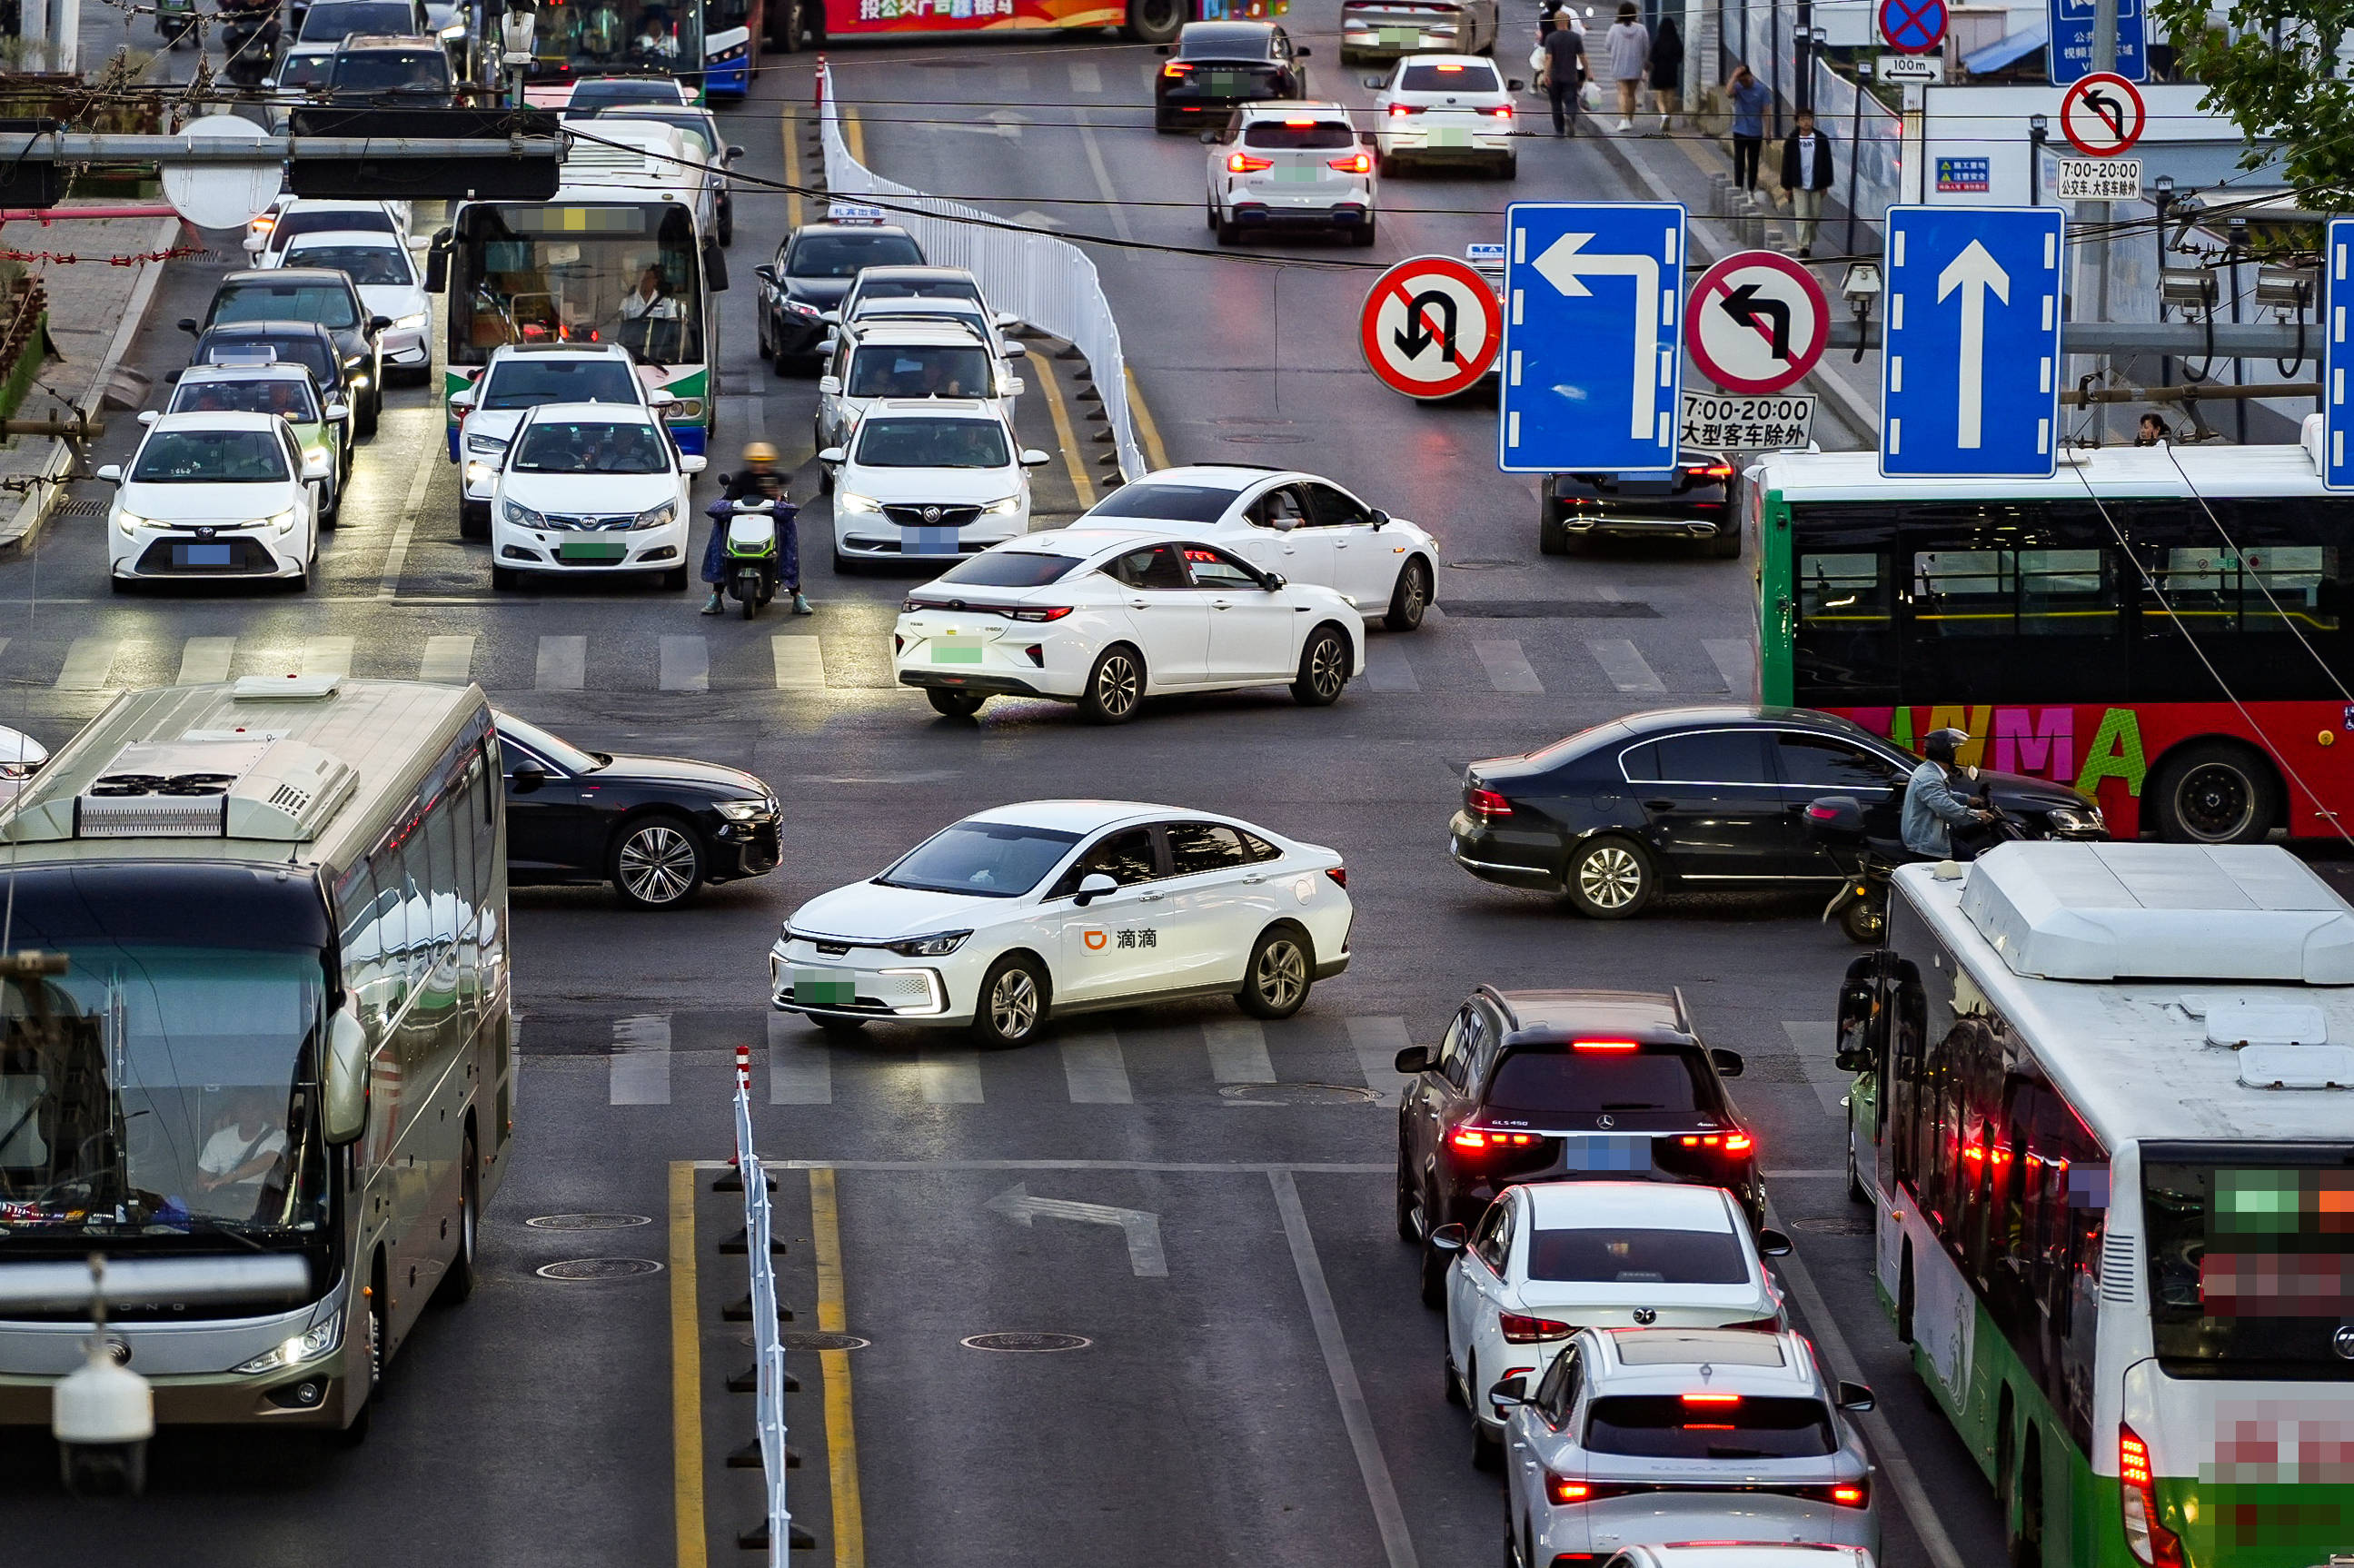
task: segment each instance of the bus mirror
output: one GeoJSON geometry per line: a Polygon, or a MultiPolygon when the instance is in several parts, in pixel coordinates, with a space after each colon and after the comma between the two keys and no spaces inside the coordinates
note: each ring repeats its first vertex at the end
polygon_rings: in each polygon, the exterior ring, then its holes
{"type": "Polygon", "coordinates": [[[349,1008],[336,1010],[329,1021],[323,1086],[323,1133],[328,1145],[338,1146],[356,1140],[366,1129],[369,1112],[370,1079],[366,1032],[349,1008]]]}
{"type": "Polygon", "coordinates": [[[1852,960],[1841,986],[1835,1024],[1835,1066],[1842,1072],[1868,1071],[1875,1064],[1870,1028],[1876,995],[1874,973],[1878,959],[1872,955],[1852,960]]]}
{"type": "Polygon", "coordinates": [[[446,292],[448,284],[449,251],[444,245],[436,244],[426,252],[424,291],[437,294],[446,292]]]}

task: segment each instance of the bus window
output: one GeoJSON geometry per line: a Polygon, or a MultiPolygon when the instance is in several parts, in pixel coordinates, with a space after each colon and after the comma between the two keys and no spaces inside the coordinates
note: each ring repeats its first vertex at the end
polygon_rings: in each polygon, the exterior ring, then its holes
{"type": "Polygon", "coordinates": [[[1916,630],[1943,637],[2001,637],[2113,633],[2116,599],[2104,552],[2094,549],[1921,552],[1913,557],[1914,607],[1913,620],[1916,630]]]}
{"type": "Polygon", "coordinates": [[[2200,700],[2218,696],[2216,675],[2243,700],[2333,699],[2338,694],[2324,665],[2342,665],[2345,543],[2354,543],[2354,507],[2328,499],[2275,498],[2212,502],[2213,518],[2197,504],[2147,509],[2132,525],[2139,566],[2151,581],[2137,584],[2133,693],[2145,699],[2200,700]]]}
{"type": "Polygon", "coordinates": [[[1939,702],[2020,701],[2029,693],[2044,701],[2111,701],[2126,684],[2126,658],[2112,535],[2097,506],[2089,501],[1929,502],[1902,508],[1900,530],[1908,607],[1903,636],[1902,673],[1907,691],[1935,691],[1939,702]]]}
{"type": "Polygon", "coordinates": [[[1892,701],[1898,684],[1899,661],[1893,613],[1894,598],[1888,555],[1878,552],[1836,550],[1799,553],[1795,566],[1796,628],[1795,658],[1800,688],[1818,694],[1825,704],[1892,701]]]}

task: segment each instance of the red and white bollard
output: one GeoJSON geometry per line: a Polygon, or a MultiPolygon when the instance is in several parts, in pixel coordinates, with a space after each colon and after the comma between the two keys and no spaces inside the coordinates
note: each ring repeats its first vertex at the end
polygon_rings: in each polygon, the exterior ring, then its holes
{"type": "Polygon", "coordinates": [[[829,76],[826,55],[822,51],[818,53],[813,80],[813,108],[822,111],[829,76]]]}
{"type": "Polygon", "coordinates": [[[751,1072],[750,1064],[750,1049],[748,1044],[739,1044],[735,1049],[736,1069],[739,1087],[749,1093],[751,1072]]]}

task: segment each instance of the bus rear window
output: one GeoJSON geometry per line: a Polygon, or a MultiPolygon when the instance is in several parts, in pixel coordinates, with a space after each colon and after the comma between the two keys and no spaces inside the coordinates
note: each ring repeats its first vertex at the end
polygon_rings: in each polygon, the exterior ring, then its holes
{"type": "Polygon", "coordinates": [[[1524,1115],[1528,1117],[1668,1114],[1689,1116],[1711,1105],[1699,1060],[1691,1051],[1676,1046],[1646,1046],[1631,1051],[1581,1050],[1567,1046],[1515,1049],[1503,1058],[1492,1075],[1484,1103],[1490,1115],[1524,1115]]]}
{"type": "Polygon", "coordinates": [[[1593,1452],[1656,1458],[1735,1460],[1821,1457],[1836,1452],[1838,1443],[1827,1405],[1820,1399],[1697,1393],[1687,1394],[1603,1396],[1595,1400],[1585,1446],[1593,1452]]]}
{"type": "Polygon", "coordinates": [[[2330,1150],[2327,1164],[2151,1160],[2144,1165],[2144,1200],[2155,1348],[2162,1362],[2260,1375],[2250,1363],[2273,1363],[2286,1375],[2354,1379],[2354,1368],[2334,1348],[2338,1330],[2354,1312],[2354,1150],[2330,1150]]]}

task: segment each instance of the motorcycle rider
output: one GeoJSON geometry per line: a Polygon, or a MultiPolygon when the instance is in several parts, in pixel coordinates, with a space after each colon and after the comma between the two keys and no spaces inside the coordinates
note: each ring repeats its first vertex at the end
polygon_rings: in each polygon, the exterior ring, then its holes
{"type": "MultiPolygon", "coordinates": [[[[745,447],[743,470],[732,477],[724,500],[776,503],[773,519],[777,537],[779,586],[791,594],[792,613],[807,616],[814,612],[801,588],[798,560],[798,539],[795,510],[788,501],[784,477],[777,469],[779,450],[768,441],[755,441],[745,447]]],[[[725,514],[716,516],[702,570],[702,577],[713,589],[700,613],[716,616],[724,612],[724,588],[727,575],[724,557],[729,518],[725,514]]]]}
{"type": "Polygon", "coordinates": [[[1902,806],[1901,834],[1906,850],[1932,859],[1972,860],[1979,848],[1978,827],[1993,820],[1992,813],[1972,808],[1956,794],[1952,786],[1960,775],[1954,763],[1959,747],[1970,738],[1965,730],[1948,727],[1931,732],[1922,743],[1925,758],[1909,778],[1902,806]]]}

